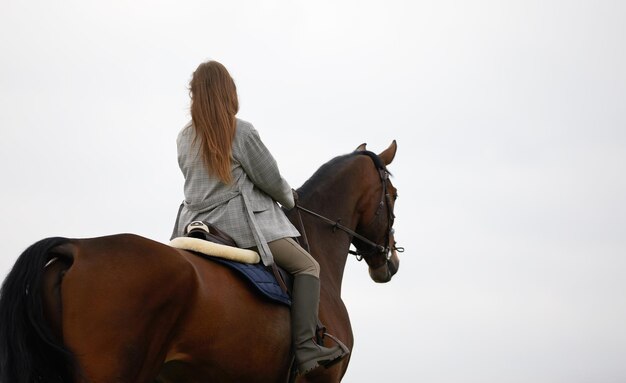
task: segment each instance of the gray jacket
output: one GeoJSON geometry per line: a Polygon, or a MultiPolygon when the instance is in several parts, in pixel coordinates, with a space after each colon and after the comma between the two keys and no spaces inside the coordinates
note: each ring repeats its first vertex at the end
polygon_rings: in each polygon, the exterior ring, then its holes
{"type": "MultiPolygon", "coordinates": [[[[292,208],[294,203],[291,187],[281,176],[275,160],[261,140],[258,133],[250,123],[237,119],[235,138],[233,142],[231,171],[233,182],[225,185],[217,176],[210,174],[204,165],[198,145],[194,145],[195,131],[191,122],[184,127],[177,137],[178,162],[185,179],[184,190],[185,199],[180,208],[172,237],[183,235],[184,228],[189,223],[196,220],[203,220],[211,223],[231,236],[239,247],[247,248],[257,246],[262,254],[264,249],[269,253],[266,243],[285,237],[296,237],[300,235],[296,228],[292,225],[276,202],[288,208],[292,208]]],[[[265,258],[264,263],[269,263],[265,258]]]]}

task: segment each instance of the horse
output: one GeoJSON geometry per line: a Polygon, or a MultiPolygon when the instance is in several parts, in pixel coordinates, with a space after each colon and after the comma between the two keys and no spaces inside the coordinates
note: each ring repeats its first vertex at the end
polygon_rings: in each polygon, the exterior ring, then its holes
{"type": "MultiPolygon", "coordinates": [[[[238,274],[222,265],[161,243],[131,233],[85,239],[49,238],[38,241],[23,252],[4,281],[0,295],[0,383],[60,382],[95,383],[126,382],[146,383],[193,382],[307,382],[339,382],[347,371],[349,356],[328,368],[320,367],[303,376],[293,376],[289,307],[260,298],[238,274]]],[[[356,248],[357,258],[366,260],[371,280],[382,283],[388,282],[398,270],[399,262],[393,231],[393,210],[397,191],[391,182],[387,168],[395,156],[398,145],[394,142],[378,155],[367,150],[364,143],[352,153],[337,157],[325,164],[298,190],[298,207],[285,212],[306,237],[311,252],[321,266],[320,321],[351,350],[354,340],[347,309],[341,298],[342,279],[351,244],[356,248]]],[[[324,341],[328,346],[332,342],[326,337],[324,341]]]]}

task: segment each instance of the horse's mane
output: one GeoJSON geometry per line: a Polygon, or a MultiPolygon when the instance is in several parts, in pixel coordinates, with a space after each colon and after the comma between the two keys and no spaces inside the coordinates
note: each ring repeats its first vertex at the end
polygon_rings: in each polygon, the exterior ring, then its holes
{"type": "Polygon", "coordinates": [[[313,191],[313,189],[318,187],[326,182],[330,181],[334,176],[341,173],[343,167],[348,166],[351,161],[349,160],[356,158],[357,156],[364,155],[369,157],[373,160],[376,167],[380,169],[386,169],[386,167],[378,155],[370,151],[355,151],[344,155],[337,156],[321,166],[299,189],[299,193],[303,194],[307,194],[313,191]]]}
{"type": "Polygon", "coordinates": [[[299,189],[299,193],[303,194],[307,194],[311,192],[322,184],[333,178],[332,176],[338,173],[339,169],[344,167],[348,162],[348,160],[354,157],[356,152],[351,153],[335,157],[321,166],[299,189]]]}

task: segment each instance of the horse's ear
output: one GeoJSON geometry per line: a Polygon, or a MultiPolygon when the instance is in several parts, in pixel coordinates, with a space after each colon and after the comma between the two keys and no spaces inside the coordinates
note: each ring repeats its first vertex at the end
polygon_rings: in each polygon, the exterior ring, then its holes
{"type": "Polygon", "coordinates": [[[366,151],[366,143],[364,143],[360,145],[354,150],[358,152],[359,151],[366,151]]]}
{"type": "Polygon", "coordinates": [[[384,163],[385,165],[389,165],[393,160],[395,156],[397,149],[397,145],[396,140],[393,140],[393,141],[389,147],[381,153],[380,152],[379,156],[384,163]]]}

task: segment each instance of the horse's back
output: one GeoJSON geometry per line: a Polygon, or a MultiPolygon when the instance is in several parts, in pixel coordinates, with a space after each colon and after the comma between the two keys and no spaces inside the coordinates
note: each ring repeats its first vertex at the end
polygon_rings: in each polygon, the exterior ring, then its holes
{"type": "Polygon", "coordinates": [[[161,382],[176,381],[284,381],[289,363],[290,343],[289,312],[286,307],[266,302],[250,289],[247,283],[229,269],[189,253],[134,235],[123,234],[114,236],[72,241],[74,262],[66,272],[62,284],[63,340],[76,355],[87,376],[96,376],[103,381],[148,381],[158,375],[161,382]]]}

